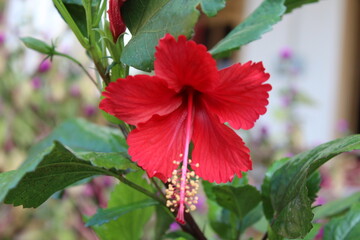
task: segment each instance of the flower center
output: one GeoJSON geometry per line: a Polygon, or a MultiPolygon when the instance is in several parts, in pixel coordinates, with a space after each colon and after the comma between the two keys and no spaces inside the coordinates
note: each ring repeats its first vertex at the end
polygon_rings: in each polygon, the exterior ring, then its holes
{"type": "MultiPolygon", "coordinates": [[[[172,178],[169,179],[168,189],[166,191],[167,202],[167,206],[171,208],[169,209],[174,212],[177,207],[178,209],[176,220],[181,224],[185,224],[184,211],[188,212],[197,209],[195,205],[199,199],[196,195],[199,185],[199,177],[195,175],[194,171],[189,170],[188,165],[192,161],[188,158],[189,150],[189,146],[191,138],[192,133],[193,109],[193,92],[191,89],[188,93],[188,102],[186,129],[184,153],[179,155],[180,158],[182,158],[182,164],[181,169],[174,170],[172,178]]],[[[174,160],[174,164],[179,165],[181,161],[174,160]]]]}

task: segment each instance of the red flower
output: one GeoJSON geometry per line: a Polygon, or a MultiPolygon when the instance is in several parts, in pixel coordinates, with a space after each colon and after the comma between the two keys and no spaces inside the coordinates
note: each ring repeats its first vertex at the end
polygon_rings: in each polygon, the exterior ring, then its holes
{"type": "MultiPolygon", "coordinates": [[[[188,163],[198,176],[208,181],[217,183],[231,181],[235,174],[241,177],[241,172],[252,169],[249,151],[240,137],[230,128],[223,123],[227,122],[234,129],[251,129],[259,116],[265,113],[268,102],[268,92],[272,86],[263,83],[269,78],[269,74],[265,73],[262,63],[255,63],[237,64],[222,70],[217,70],[215,61],[203,45],[199,45],[192,41],[187,41],[185,36],[179,36],[178,41],[168,33],[159,43],[156,48],[155,59],[155,76],[138,75],[120,79],[110,84],[103,93],[104,98],[99,105],[101,109],[137,127],[128,135],[129,153],[134,161],[146,171],[150,177],[157,177],[165,181],[173,175],[180,181],[180,185],[178,219],[180,223],[184,220],[182,214],[184,207],[184,197],[188,197],[183,190],[193,176],[188,171],[188,163]],[[192,160],[188,159],[189,145],[193,141],[192,160]],[[182,162],[181,173],[174,171],[178,166],[182,162]]],[[[176,194],[170,189],[170,195],[176,194]]],[[[177,183],[173,181],[174,187],[177,183]]]]}
{"type": "Polygon", "coordinates": [[[120,35],[125,32],[126,28],[126,26],[123,20],[121,15],[121,11],[120,11],[123,4],[126,0],[109,0],[109,8],[107,12],[108,12],[110,25],[110,29],[113,37],[113,41],[116,43],[117,40],[120,35]]]}

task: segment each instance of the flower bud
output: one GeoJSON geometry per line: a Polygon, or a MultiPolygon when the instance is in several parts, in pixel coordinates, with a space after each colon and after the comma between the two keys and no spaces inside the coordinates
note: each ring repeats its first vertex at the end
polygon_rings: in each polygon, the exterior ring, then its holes
{"type": "Polygon", "coordinates": [[[116,43],[117,40],[120,35],[125,32],[126,28],[126,27],[121,15],[121,11],[120,11],[123,4],[126,0],[110,0],[109,3],[109,8],[107,12],[108,12],[110,24],[110,30],[111,32],[113,37],[113,41],[116,43]]]}
{"type": "Polygon", "coordinates": [[[51,67],[51,62],[48,58],[46,59],[40,63],[39,67],[38,68],[38,72],[43,73],[47,72],[51,67]]]}

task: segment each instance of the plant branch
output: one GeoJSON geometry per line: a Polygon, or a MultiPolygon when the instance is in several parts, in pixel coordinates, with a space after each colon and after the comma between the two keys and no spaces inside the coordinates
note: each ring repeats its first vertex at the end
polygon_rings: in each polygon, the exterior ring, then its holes
{"type": "Polygon", "coordinates": [[[131,187],[139,191],[153,199],[157,201],[163,205],[165,205],[165,200],[159,197],[155,194],[140,186],[126,179],[125,177],[121,175],[117,175],[117,178],[122,182],[130,187],[131,187]]]}
{"type": "Polygon", "coordinates": [[[77,64],[85,73],[94,84],[99,91],[100,93],[101,91],[101,90],[99,86],[98,85],[95,80],[86,69],[79,61],[74,58],[70,56],[59,52],[55,52],[54,55],[61,56],[66,58],[77,64]]]}

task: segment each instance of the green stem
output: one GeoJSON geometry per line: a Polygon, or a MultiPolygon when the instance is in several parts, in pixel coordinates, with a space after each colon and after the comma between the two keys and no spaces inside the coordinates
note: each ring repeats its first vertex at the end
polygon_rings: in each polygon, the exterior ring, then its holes
{"type": "Polygon", "coordinates": [[[92,0],[82,0],[83,4],[85,8],[87,31],[90,45],[87,49],[89,52],[100,75],[107,86],[110,82],[109,76],[106,74],[106,68],[103,63],[102,60],[101,50],[97,44],[95,35],[95,31],[93,31],[92,18],[92,5],[91,7],[92,0]]]}
{"type": "Polygon", "coordinates": [[[98,16],[97,14],[95,21],[94,19],[94,26],[98,26],[100,22],[102,17],[107,5],[107,0],[103,0],[102,4],[100,8],[100,11],[98,12],[98,16]]]}
{"type": "Polygon", "coordinates": [[[155,179],[153,178],[149,178],[150,180],[154,185],[157,190],[162,196],[165,200],[166,198],[166,197],[159,185],[157,183],[155,179]]]}
{"type": "Polygon", "coordinates": [[[66,58],[77,64],[85,73],[89,78],[95,85],[99,91],[100,93],[101,91],[101,90],[99,86],[98,85],[95,80],[86,69],[79,61],[72,57],[68,55],[58,52],[54,52],[54,55],[61,56],[66,58]]]}
{"type": "Polygon", "coordinates": [[[165,205],[165,200],[159,197],[155,194],[140,186],[126,179],[125,177],[121,175],[117,175],[116,177],[122,182],[127,185],[139,191],[153,199],[157,201],[163,205],[165,205]]]}

